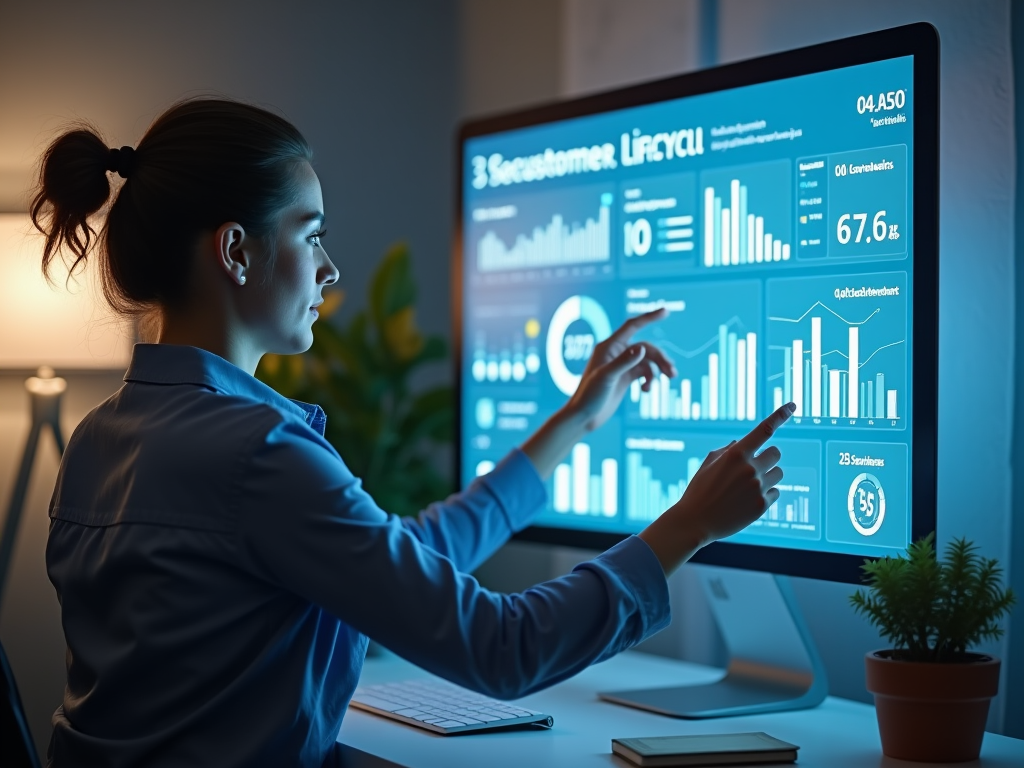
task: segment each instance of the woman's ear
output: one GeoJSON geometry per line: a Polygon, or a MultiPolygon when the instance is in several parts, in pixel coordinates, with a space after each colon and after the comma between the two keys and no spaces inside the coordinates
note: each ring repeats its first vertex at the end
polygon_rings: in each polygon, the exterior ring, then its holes
{"type": "Polygon", "coordinates": [[[253,263],[254,254],[250,253],[253,242],[253,238],[247,236],[243,227],[236,222],[228,222],[221,225],[214,234],[214,242],[215,256],[217,263],[231,280],[239,285],[244,285],[246,281],[246,275],[253,263]]]}

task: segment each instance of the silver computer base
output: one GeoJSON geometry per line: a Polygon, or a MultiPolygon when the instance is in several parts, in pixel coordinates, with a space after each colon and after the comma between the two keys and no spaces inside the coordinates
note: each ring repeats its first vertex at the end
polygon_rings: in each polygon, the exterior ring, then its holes
{"type": "Polygon", "coordinates": [[[807,708],[820,704],[827,695],[827,679],[823,665],[801,615],[788,578],[764,573],[700,565],[697,571],[730,656],[727,671],[721,679],[711,684],[600,693],[600,699],[684,719],[742,715],[807,708]]]}

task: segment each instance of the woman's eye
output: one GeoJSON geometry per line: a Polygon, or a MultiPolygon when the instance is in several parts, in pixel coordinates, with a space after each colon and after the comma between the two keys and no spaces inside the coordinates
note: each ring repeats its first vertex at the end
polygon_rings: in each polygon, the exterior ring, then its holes
{"type": "Polygon", "coordinates": [[[326,230],[323,230],[314,234],[310,236],[309,240],[312,245],[316,247],[321,247],[321,238],[326,234],[326,230]]]}

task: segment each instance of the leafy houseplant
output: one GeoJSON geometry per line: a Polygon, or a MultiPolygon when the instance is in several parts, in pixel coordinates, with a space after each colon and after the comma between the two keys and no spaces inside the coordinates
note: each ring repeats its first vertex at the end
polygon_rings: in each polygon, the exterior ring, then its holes
{"type": "Polygon", "coordinates": [[[291,356],[265,355],[255,376],[286,397],[321,405],[327,415],[326,438],[335,448],[382,510],[402,515],[412,514],[451,492],[451,481],[435,462],[439,448],[451,442],[453,431],[453,389],[442,385],[414,393],[410,379],[426,365],[447,358],[446,342],[440,336],[423,336],[415,324],[416,285],[412,273],[408,248],[400,243],[387,252],[372,277],[367,309],[357,312],[344,328],[327,320],[342,304],[342,291],[327,292],[320,308],[321,321],[313,325],[313,343],[307,354],[291,356]]]}
{"type": "Polygon", "coordinates": [[[907,547],[907,556],[867,561],[863,567],[869,589],[850,596],[852,605],[878,628],[882,636],[893,643],[892,649],[867,654],[867,687],[875,695],[883,752],[889,757],[936,762],[954,762],[978,758],[990,701],[998,691],[999,660],[969,651],[979,642],[1001,637],[999,622],[1016,600],[1011,589],[1001,587],[1002,571],[996,560],[979,557],[976,546],[961,538],[950,542],[941,561],[936,555],[933,533],[907,547]]]}

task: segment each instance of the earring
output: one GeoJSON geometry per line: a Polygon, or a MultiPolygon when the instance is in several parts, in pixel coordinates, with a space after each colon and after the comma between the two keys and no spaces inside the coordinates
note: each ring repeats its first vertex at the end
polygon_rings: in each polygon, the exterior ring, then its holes
{"type": "Polygon", "coordinates": [[[239,278],[239,283],[240,285],[244,285],[246,281],[246,279],[245,275],[240,275],[239,278]]]}

